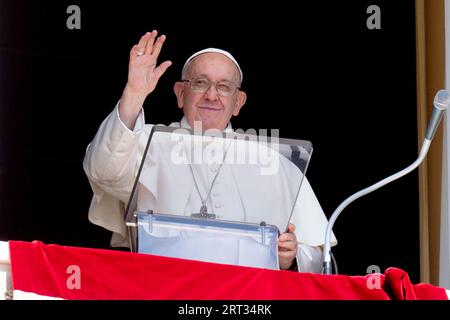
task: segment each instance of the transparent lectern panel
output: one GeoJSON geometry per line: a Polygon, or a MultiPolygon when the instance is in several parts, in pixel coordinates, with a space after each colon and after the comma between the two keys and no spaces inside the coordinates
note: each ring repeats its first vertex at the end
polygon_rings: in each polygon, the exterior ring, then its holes
{"type": "MultiPolygon", "coordinates": [[[[153,244],[159,243],[162,249],[151,249],[161,253],[170,251],[169,247],[160,244],[157,234],[142,233],[141,225],[145,219],[138,219],[137,211],[142,214],[149,213],[188,218],[190,224],[200,226],[203,220],[214,220],[214,223],[227,222],[226,228],[214,234],[218,243],[235,242],[235,247],[246,247],[236,244],[238,240],[247,241],[252,237],[231,240],[224,230],[234,223],[238,226],[251,225],[257,230],[261,223],[272,226],[280,233],[284,232],[298,209],[301,198],[301,189],[312,152],[312,146],[309,141],[288,139],[283,139],[276,136],[267,136],[236,132],[211,130],[196,132],[189,129],[160,126],[154,126],[148,140],[135,183],[127,208],[126,219],[127,225],[134,229],[140,245],[139,251],[144,250],[143,242],[140,236],[144,237],[153,244]]],[[[184,246],[192,245],[193,251],[197,246],[193,243],[204,243],[204,237],[214,233],[196,232],[189,243],[184,237],[184,246]]],[[[172,230],[168,224],[164,223],[164,228],[172,230]]],[[[267,255],[273,253],[273,249],[266,251],[267,255]]],[[[198,256],[206,253],[198,251],[198,256]]],[[[136,242],[132,245],[136,250],[136,242]]],[[[215,252],[209,251],[210,256],[215,252]]]]}
{"type": "Polygon", "coordinates": [[[277,248],[278,228],[268,225],[261,226],[250,224],[223,221],[212,219],[194,218],[180,216],[137,212],[138,228],[138,252],[143,253],[210,262],[273,269],[278,269],[278,253],[277,248]]]}

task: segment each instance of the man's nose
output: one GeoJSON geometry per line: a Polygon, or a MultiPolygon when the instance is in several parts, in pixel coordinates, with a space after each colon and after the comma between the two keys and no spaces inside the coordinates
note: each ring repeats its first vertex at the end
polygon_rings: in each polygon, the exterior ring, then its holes
{"type": "Polygon", "coordinates": [[[219,94],[215,86],[211,84],[211,85],[206,92],[206,95],[208,99],[213,101],[218,99],[219,94]]]}

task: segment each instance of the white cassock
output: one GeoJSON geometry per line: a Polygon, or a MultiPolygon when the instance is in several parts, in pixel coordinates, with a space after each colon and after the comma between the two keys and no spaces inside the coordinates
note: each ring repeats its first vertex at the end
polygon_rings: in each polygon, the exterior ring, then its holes
{"type": "MultiPolygon", "coordinates": [[[[223,165],[192,165],[192,172],[188,167],[170,165],[170,153],[154,150],[149,152],[144,169],[140,176],[141,190],[139,194],[138,208],[144,210],[151,209],[155,212],[188,215],[199,211],[202,204],[201,197],[205,199],[212,182],[217,174],[210,196],[207,200],[208,212],[216,214],[218,219],[259,223],[263,221],[277,226],[284,233],[293,205],[293,197],[288,190],[295,190],[290,186],[293,170],[299,170],[293,163],[287,160],[280,162],[279,173],[275,175],[260,175],[258,166],[246,165],[227,165],[226,159],[223,165]]],[[[141,111],[133,131],[129,130],[120,120],[117,106],[105,120],[87,150],[83,165],[94,193],[89,212],[89,221],[113,232],[111,246],[129,246],[124,218],[125,211],[152,126],[145,123],[144,115],[141,111]]],[[[327,220],[309,183],[305,177],[298,197],[291,222],[296,225],[296,232],[299,248],[297,255],[298,271],[320,273],[322,268],[322,247],[324,242],[327,220]]],[[[190,128],[184,117],[180,123],[174,123],[170,126],[190,128]]],[[[332,234],[333,246],[338,242],[332,234]]]]}

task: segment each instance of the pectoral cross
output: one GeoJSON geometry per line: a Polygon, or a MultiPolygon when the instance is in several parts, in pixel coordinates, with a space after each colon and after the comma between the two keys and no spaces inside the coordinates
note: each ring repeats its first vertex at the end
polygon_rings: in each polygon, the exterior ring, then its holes
{"type": "Polygon", "coordinates": [[[194,213],[190,215],[193,217],[202,218],[211,219],[215,219],[216,217],[216,215],[211,213],[208,213],[207,210],[207,206],[204,204],[203,203],[200,209],[200,213],[194,213]]]}

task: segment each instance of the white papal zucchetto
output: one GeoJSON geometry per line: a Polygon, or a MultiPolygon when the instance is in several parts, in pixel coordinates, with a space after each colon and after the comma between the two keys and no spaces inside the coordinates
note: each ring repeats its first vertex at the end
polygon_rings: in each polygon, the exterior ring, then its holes
{"type": "Polygon", "coordinates": [[[242,82],[243,78],[243,73],[236,59],[228,52],[224,50],[216,48],[208,48],[199,51],[190,56],[186,61],[183,67],[182,72],[182,77],[184,74],[186,69],[189,62],[193,60],[196,57],[202,54],[207,53],[218,53],[224,55],[232,61],[237,67],[239,71],[240,77],[240,82],[242,82]]]}

